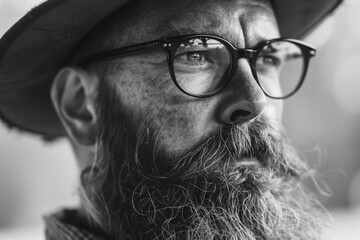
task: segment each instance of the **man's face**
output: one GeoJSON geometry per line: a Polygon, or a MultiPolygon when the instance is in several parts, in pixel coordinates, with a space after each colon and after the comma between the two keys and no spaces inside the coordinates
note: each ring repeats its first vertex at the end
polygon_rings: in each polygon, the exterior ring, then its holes
{"type": "MultiPolygon", "coordinates": [[[[246,124],[261,116],[262,118],[280,121],[282,109],[282,100],[273,100],[266,97],[256,82],[251,72],[248,61],[244,59],[238,60],[238,69],[230,84],[221,92],[214,96],[202,99],[189,96],[180,91],[173,82],[169,73],[165,53],[159,50],[123,57],[116,61],[107,79],[116,90],[121,103],[137,121],[136,125],[145,124],[157,133],[157,141],[168,152],[174,154],[182,154],[210,136],[221,128],[230,124],[246,124]]],[[[167,37],[197,33],[218,35],[228,40],[235,46],[239,48],[252,48],[262,41],[279,36],[275,17],[269,2],[263,1],[237,0],[239,1],[155,1],[146,12],[130,21],[128,27],[121,31],[126,37],[120,36],[121,47],[167,37]]]]}
{"type": "MultiPolygon", "coordinates": [[[[303,193],[299,180],[309,169],[297,156],[280,132],[279,126],[282,109],[282,101],[267,99],[254,78],[246,59],[238,60],[238,70],[228,86],[218,94],[207,98],[197,98],[186,95],[177,88],[170,77],[165,54],[160,50],[153,50],[117,59],[108,64],[101,80],[98,98],[98,152],[94,163],[82,172],[83,202],[85,211],[101,230],[115,239],[293,239],[294,235],[301,239],[318,239],[318,223],[311,213],[315,213],[310,203],[311,199],[303,193]]],[[[182,1],[156,0],[147,2],[147,7],[139,9],[137,13],[123,11],[125,22],[115,38],[119,47],[179,35],[193,33],[212,34],[221,36],[239,48],[250,48],[265,40],[279,36],[271,5],[266,1],[239,0],[235,1],[182,1]]]]}

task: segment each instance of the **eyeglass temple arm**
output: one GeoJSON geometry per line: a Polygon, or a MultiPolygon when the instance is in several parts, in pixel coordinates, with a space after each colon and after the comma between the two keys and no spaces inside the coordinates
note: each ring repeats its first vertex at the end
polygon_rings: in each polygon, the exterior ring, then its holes
{"type": "Polygon", "coordinates": [[[130,55],[136,52],[140,52],[157,48],[165,43],[162,41],[156,40],[158,41],[153,41],[145,43],[133,45],[131,46],[119,48],[90,55],[81,60],[78,64],[81,66],[87,66],[88,64],[102,61],[106,61],[115,59],[119,57],[120,56],[125,56],[130,55]]]}

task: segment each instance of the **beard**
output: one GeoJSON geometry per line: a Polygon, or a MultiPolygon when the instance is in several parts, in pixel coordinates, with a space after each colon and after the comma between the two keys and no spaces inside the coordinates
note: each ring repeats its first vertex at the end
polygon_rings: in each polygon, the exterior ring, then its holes
{"type": "Polygon", "coordinates": [[[120,106],[114,90],[106,84],[102,84],[99,95],[99,122],[98,151],[93,164],[83,171],[81,177],[82,190],[81,194],[82,206],[92,228],[112,239],[233,239],[241,240],[278,239],[322,239],[324,226],[321,206],[313,196],[306,191],[302,183],[305,178],[312,177],[313,172],[298,156],[288,141],[280,132],[276,124],[260,118],[250,123],[223,127],[189,151],[183,154],[171,154],[157,144],[155,140],[157,135],[148,125],[135,126],[131,113],[120,106]]]}

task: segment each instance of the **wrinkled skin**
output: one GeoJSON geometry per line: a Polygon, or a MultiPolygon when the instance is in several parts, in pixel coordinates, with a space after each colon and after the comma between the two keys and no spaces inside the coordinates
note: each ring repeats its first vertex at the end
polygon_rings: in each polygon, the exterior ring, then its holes
{"type": "MultiPolygon", "coordinates": [[[[247,60],[241,59],[238,63],[238,71],[227,88],[217,95],[209,98],[199,99],[185,95],[176,88],[169,75],[164,53],[159,51],[118,59],[107,78],[117,90],[122,103],[133,112],[135,119],[149,123],[159,132],[158,141],[170,152],[184,152],[212,134],[224,125],[238,123],[245,123],[251,121],[260,115],[270,119],[280,121],[282,109],[282,101],[267,99],[253,77],[247,60]]],[[[141,18],[136,17],[121,31],[126,33],[126,37],[120,36],[121,47],[129,45],[181,34],[202,33],[219,35],[227,39],[238,48],[253,47],[263,40],[274,38],[279,36],[275,18],[269,2],[263,1],[183,1],[179,2],[171,1],[156,1],[151,7],[141,18]]]]}
{"type": "MultiPolygon", "coordinates": [[[[69,69],[60,74],[57,82],[65,82],[71,87],[53,87],[52,97],[59,114],[80,158],[82,168],[82,213],[87,216],[88,224],[95,230],[114,239],[239,239],[243,240],[274,239],[320,239],[320,222],[314,217],[318,210],[313,207],[315,200],[303,192],[301,181],[311,172],[281,134],[282,101],[266,97],[256,82],[246,59],[238,60],[238,69],[229,85],[217,95],[206,98],[194,98],[183,93],[175,86],[169,74],[165,54],[160,49],[131,55],[90,67],[88,71],[69,69]],[[65,89],[65,104],[61,104],[61,89],[65,89]],[[95,98],[91,89],[99,89],[95,98]],[[72,77],[80,81],[68,81],[72,77]],[[85,106],[75,109],[71,106],[85,106]]],[[[136,7],[138,3],[133,1],[117,13],[112,27],[101,26],[94,36],[105,36],[100,47],[79,54],[125,46],[177,35],[197,33],[218,35],[228,40],[237,48],[252,48],[262,41],[279,37],[279,32],[271,4],[264,0],[187,0],[181,1],[153,0],[142,3],[142,7],[136,7]]]]}

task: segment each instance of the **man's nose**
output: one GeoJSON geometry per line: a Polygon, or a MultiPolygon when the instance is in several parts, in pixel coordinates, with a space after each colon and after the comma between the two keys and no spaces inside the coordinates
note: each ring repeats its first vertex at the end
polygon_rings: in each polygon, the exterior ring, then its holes
{"type": "Polygon", "coordinates": [[[224,90],[224,96],[220,115],[220,119],[222,123],[233,124],[249,122],[261,115],[264,110],[266,106],[266,97],[264,93],[256,81],[248,61],[245,59],[239,59],[237,70],[230,83],[224,90]]]}

